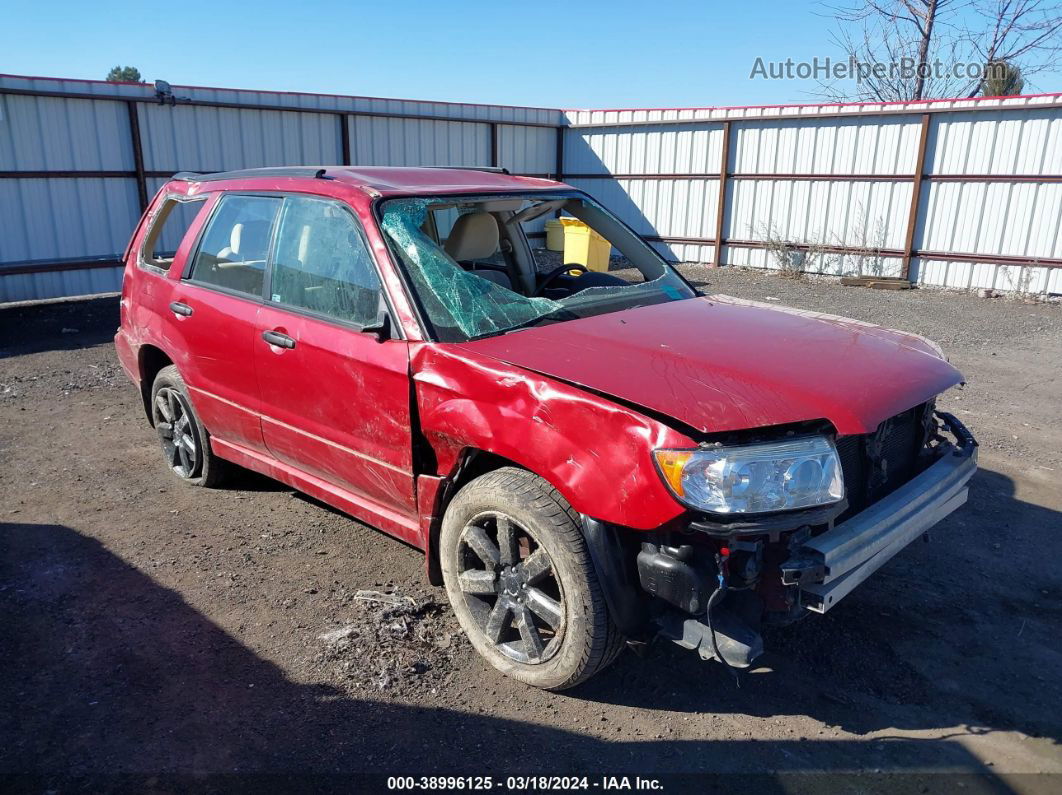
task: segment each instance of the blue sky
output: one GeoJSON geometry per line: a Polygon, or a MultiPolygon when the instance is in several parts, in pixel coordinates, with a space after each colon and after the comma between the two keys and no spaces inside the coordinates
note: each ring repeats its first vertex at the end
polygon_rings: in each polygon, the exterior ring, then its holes
{"type": "MultiPolygon", "coordinates": [[[[821,6],[800,2],[599,2],[510,2],[393,0],[369,2],[300,0],[243,2],[184,0],[173,4],[111,0],[103,5],[61,0],[37,4],[0,0],[5,22],[0,28],[0,73],[102,79],[113,64],[137,65],[146,80],[165,79],[170,83],[572,108],[769,104],[813,101],[814,81],[749,79],[755,59],[800,61],[837,55],[828,35],[833,21],[822,16],[821,6]]],[[[1034,90],[1062,90],[1062,76],[1040,76],[1034,90]]]]}

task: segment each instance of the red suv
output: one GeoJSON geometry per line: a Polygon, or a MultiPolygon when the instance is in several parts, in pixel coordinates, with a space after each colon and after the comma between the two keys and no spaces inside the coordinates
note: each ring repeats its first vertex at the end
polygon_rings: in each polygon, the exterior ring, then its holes
{"type": "Polygon", "coordinates": [[[897,552],[963,503],[976,463],[976,442],[954,417],[934,410],[935,397],[962,379],[934,344],[920,337],[841,318],[698,293],[656,250],[589,196],[561,183],[481,169],[327,167],[177,175],[156,195],[129,244],[116,346],[122,365],[139,389],[170,469],[187,483],[212,487],[232,464],[264,473],[424,550],[429,581],[445,586],[457,617],[477,650],[496,668],[529,684],[554,690],[572,686],[606,666],[624,646],[661,635],[735,669],[749,666],[762,650],[760,628],[828,610],[897,552]],[[532,246],[546,219],[563,215],[583,223],[608,240],[613,252],[608,271],[590,270],[532,246]]]}

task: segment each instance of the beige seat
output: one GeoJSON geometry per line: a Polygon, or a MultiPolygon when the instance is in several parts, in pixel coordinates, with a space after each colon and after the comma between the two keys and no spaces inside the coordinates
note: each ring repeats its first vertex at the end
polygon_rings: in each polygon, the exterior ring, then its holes
{"type": "MultiPolygon", "coordinates": [[[[473,263],[478,260],[488,259],[498,251],[500,236],[497,222],[491,214],[486,212],[475,212],[459,216],[454,224],[449,236],[444,245],[444,251],[458,263],[473,263]]],[[[508,275],[502,271],[490,269],[473,269],[475,275],[512,290],[512,282],[508,275]]]]}

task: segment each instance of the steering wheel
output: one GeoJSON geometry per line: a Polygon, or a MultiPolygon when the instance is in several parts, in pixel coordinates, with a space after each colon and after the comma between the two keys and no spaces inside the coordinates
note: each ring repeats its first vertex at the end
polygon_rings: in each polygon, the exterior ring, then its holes
{"type": "Polygon", "coordinates": [[[572,263],[560,266],[550,271],[533,293],[533,297],[538,297],[558,278],[562,275],[571,271],[580,271],[578,277],[588,272],[588,269],[584,265],[572,263]]]}

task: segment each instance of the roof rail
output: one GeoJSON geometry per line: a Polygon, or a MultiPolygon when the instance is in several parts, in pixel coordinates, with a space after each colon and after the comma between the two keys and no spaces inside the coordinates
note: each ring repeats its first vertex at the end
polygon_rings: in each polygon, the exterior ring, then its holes
{"type": "Polygon", "coordinates": [[[323,169],[319,167],[274,167],[272,168],[257,168],[208,173],[188,172],[184,171],[175,173],[171,179],[200,182],[209,181],[216,181],[249,177],[316,177],[323,169]]]}
{"type": "Polygon", "coordinates": [[[466,170],[494,173],[509,175],[510,171],[506,168],[502,167],[488,166],[475,166],[453,165],[434,165],[432,166],[423,166],[426,168],[443,169],[466,170]]]}

